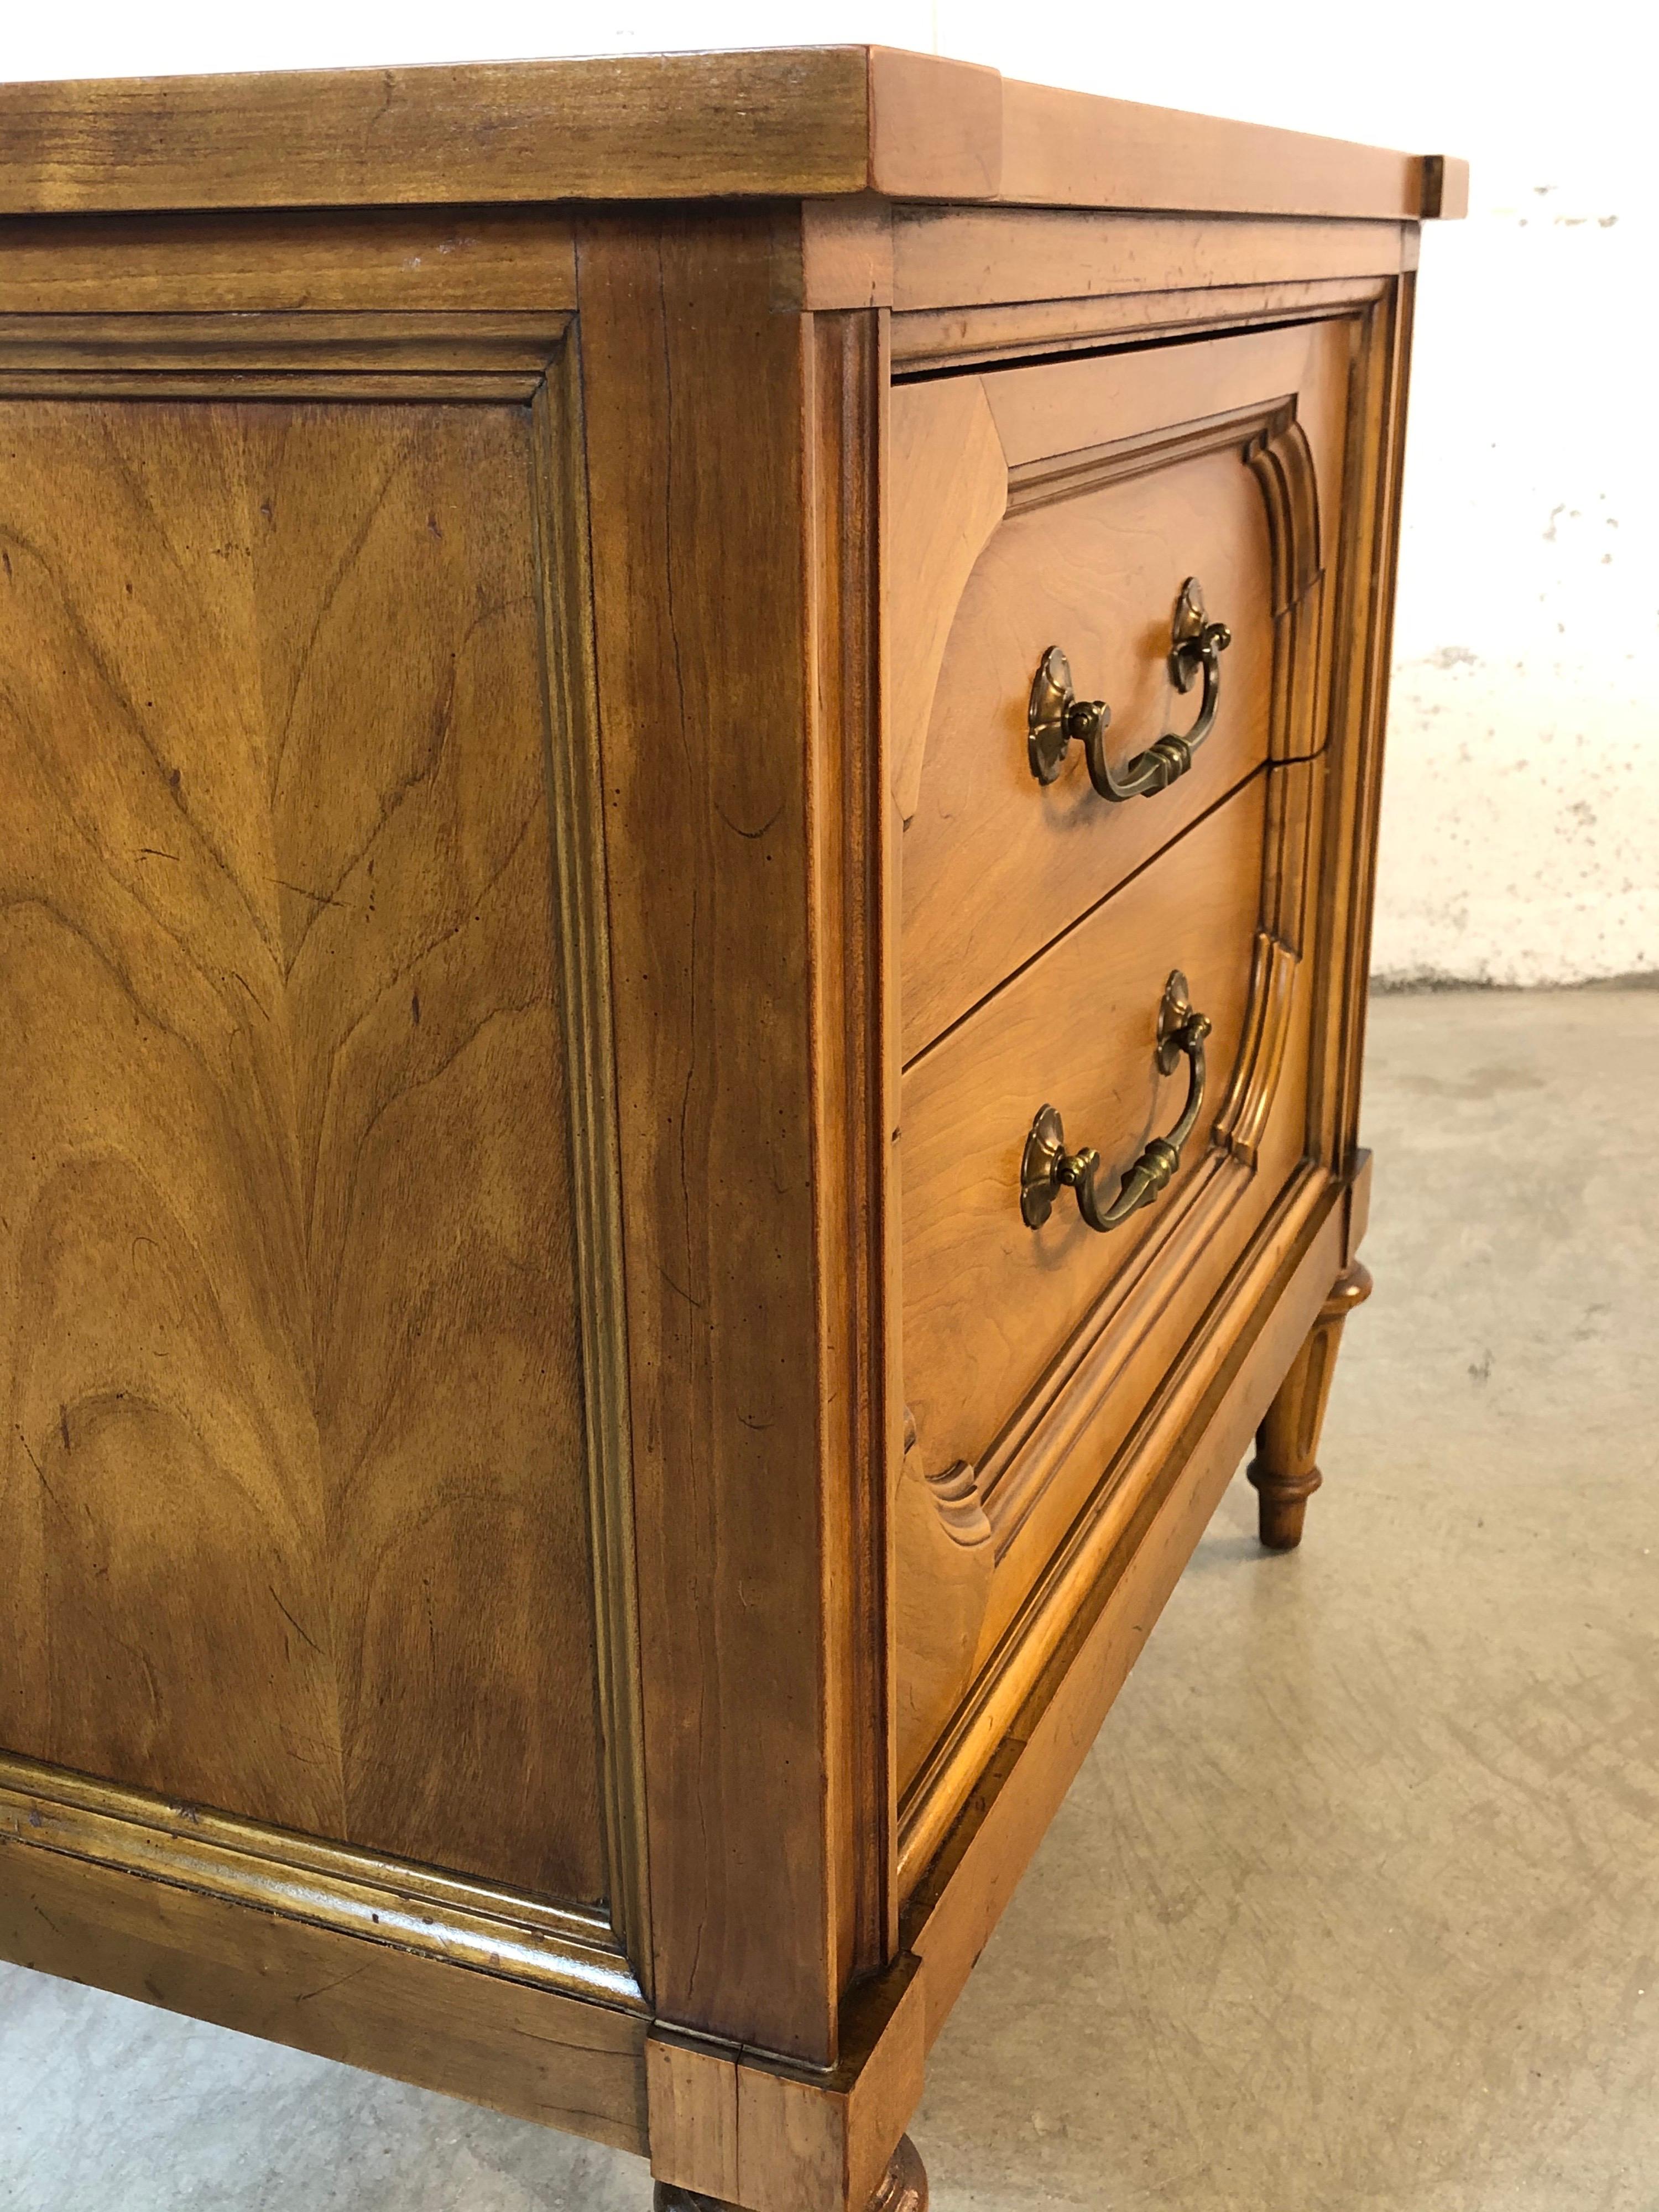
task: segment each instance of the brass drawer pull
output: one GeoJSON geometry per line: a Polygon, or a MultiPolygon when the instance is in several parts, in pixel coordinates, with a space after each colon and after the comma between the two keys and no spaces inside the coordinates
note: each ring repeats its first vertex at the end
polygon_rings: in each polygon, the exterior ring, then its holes
{"type": "Polygon", "coordinates": [[[1191,1008],[1185,976],[1175,970],[1168,980],[1160,1009],[1156,1059],[1160,1073],[1170,1074],[1183,1054],[1189,1063],[1189,1088],[1182,1114],[1167,1137],[1153,1138],[1122,1179],[1114,1197],[1103,1210],[1096,1185],[1100,1155],[1091,1147],[1067,1153],[1060,1113],[1048,1103],[1036,1115],[1024,1146],[1021,1174],[1021,1212],[1025,1224],[1035,1231],[1047,1221],[1062,1186],[1073,1188],[1083,1219],[1092,1231],[1105,1233],[1159,1196],[1179,1169],[1181,1152],[1197,1123],[1202,1106],[1206,1080],[1204,1041],[1212,1030],[1208,1017],[1191,1008]]]}
{"type": "Polygon", "coordinates": [[[1165,734],[1147,750],[1132,757],[1121,775],[1113,769],[1103,742],[1112,714],[1107,703],[1077,699],[1066,657],[1059,647],[1051,647],[1043,656],[1031,688],[1028,713],[1028,756],[1034,777],[1046,786],[1057,779],[1073,738],[1084,741],[1092,785],[1102,798],[1115,802],[1156,794],[1187,772],[1214,722],[1220,699],[1220,653],[1231,643],[1231,634],[1226,624],[1207,621],[1200,582],[1190,577],[1183,586],[1171,624],[1170,676],[1178,691],[1188,692],[1201,673],[1203,688],[1200,713],[1186,735],[1165,734]]]}

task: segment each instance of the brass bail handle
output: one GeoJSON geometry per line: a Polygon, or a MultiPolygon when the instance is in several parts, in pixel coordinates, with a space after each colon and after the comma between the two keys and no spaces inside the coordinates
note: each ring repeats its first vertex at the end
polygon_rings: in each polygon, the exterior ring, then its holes
{"type": "Polygon", "coordinates": [[[1200,580],[1189,577],[1183,585],[1172,619],[1170,673],[1176,689],[1185,695],[1202,676],[1200,711],[1185,735],[1166,734],[1115,772],[1107,755],[1104,738],[1112,714],[1105,702],[1076,698],[1068,660],[1057,645],[1046,652],[1034,679],[1028,708],[1028,756],[1034,777],[1046,786],[1058,778],[1073,738],[1084,743],[1093,787],[1101,797],[1114,802],[1156,794],[1186,773],[1213,725],[1220,702],[1220,654],[1232,641],[1228,626],[1207,620],[1200,580]]]}
{"type": "Polygon", "coordinates": [[[1188,1092],[1181,1115],[1167,1137],[1153,1138],[1121,1181],[1110,1201],[1103,1206],[1096,1184],[1101,1159],[1093,1147],[1067,1152],[1060,1112],[1046,1103],[1036,1115],[1024,1148],[1021,1175],[1021,1214],[1027,1226],[1034,1230],[1046,1223],[1062,1188],[1073,1189],[1083,1220],[1093,1231],[1107,1232],[1154,1200],[1170,1183],[1180,1165],[1182,1150],[1196,1126],[1202,1107],[1206,1082],[1205,1042],[1212,1026],[1207,1016],[1191,1008],[1186,976],[1173,970],[1167,981],[1160,1009],[1156,1059],[1160,1073],[1170,1074],[1183,1054],[1188,1061],[1188,1092]]]}

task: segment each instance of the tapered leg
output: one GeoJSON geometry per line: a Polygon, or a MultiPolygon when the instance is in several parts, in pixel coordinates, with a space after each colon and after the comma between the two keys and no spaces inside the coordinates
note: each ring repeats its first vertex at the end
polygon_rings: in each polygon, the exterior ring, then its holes
{"type": "Polygon", "coordinates": [[[1349,1313],[1370,1295],[1373,1284],[1367,1270],[1356,1260],[1339,1278],[1258,1431],[1255,1455],[1248,1470],[1248,1479],[1259,1492],[1259,1540],[1267,1548],[1287,1551],[1300,1543],[1307,1501],[1323,1480],[1316,1458],[1343,1325],[1349,1313]]]}
{"type": "MultiPolygon", "coordinates": [[[[870,2203],[866,2212],[927,2212],[928,2193],[927,2177],[921,2158],[908,2136],[902,2140],[884,2178],[870,2203]]],[[[654,2212],[734,2212],[720,2200],[659,2182],[654,2192],[654,2212]]],[[[756,2207],[756,2212],[793,2212],[793,2207],[756,2207]]]]}

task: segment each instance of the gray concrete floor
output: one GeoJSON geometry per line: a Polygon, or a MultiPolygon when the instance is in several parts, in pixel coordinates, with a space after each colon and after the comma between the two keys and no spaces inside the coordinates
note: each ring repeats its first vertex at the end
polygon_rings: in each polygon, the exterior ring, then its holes
{"type": "MultiPolygon", "coordinates": [[[[939,2044],[915,2133],[932,2172],[936,2212],[1063,2206],[1195,2212],[1654,2212],[1659,2206],[1659,991],[1385,997],[1374,1008],[1366,1123],[1378,1166],[1369,1259],[1378,1291],[1349,1327],[1304,1550],[1279,1559],[1255,1549],[1252,1496],[1235,1484],[939,2044]]],[[[0,2205],[26,2212],[645,2212],[644,2166],[443,2100],[15,1970],[0,1969],[0,2205]]]]}

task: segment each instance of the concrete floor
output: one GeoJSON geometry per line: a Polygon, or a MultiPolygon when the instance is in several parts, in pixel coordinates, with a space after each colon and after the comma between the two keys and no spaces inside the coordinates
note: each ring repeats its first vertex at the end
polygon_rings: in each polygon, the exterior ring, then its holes
{"type": "MultiPolygon", "coordinates": [[[[1369,1258],[1378,1291],[1349,1327],[1304,1551],[1269,1559],[1253,1545],[1253,1497],[1236,1483],[940,2042],[915,2130],[941,2212],[1060,2205],[1162,2212],[1656,2212],[1659,2201],[1659,991],[1386,997],[1375,1006],[1366,1121],[1378,1168],[1369,1258]]],[[[646,2212],[650,2188],[641,2163],[321,2062],[14,1970],[0,1969],[0,2205],[34,2212],[646,2212]]]]}

